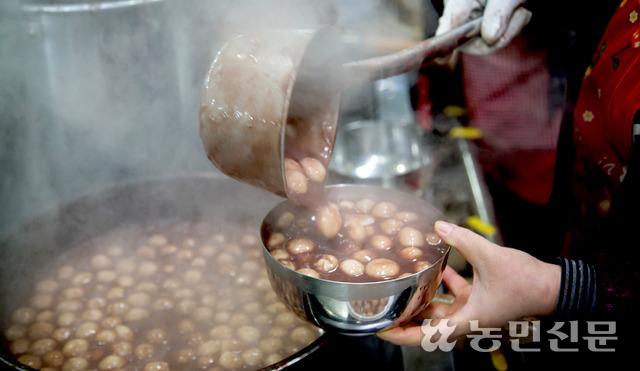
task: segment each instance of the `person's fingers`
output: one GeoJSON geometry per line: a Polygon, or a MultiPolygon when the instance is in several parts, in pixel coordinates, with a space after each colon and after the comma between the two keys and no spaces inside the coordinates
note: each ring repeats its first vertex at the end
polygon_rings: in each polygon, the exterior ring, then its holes
{"type": "Polygon", "coordinates": [[[481,35],[487,44],[492,45],[496,43],[501,38],[508,28],[515,10],[517,8],[526,0],[516,0],[498,1],[494,0],[492,1],[487,1],[483,14],[483,20],[482,24],[481,35]]]}
{"type": "Polygon", "coordinates": [[[468,21],[473,11],[480,8],[480,3],[476,0],[450,0],[445,2],[445,6],[442,14],[438,21],[438,26],[436,29],[435,36],[440,35],[457,27],[468,21]]]}
{"type": "MultiPolygon", "coordinates": [[[[529,21],[532,13],[520,6],[527,0],[445,0],[445,5],[443,13],[439,19],[435,34],[438,36],[455,28],[470,20],[474,14],[482,12],[483,18],[480,36],[473,38],[457,49],[463,52],[476,55],[489,54],[507,45],[519,34],[529,21]]],[[[450,55],[436,59],[437,64],[454,69],[459,59],[458,50],[454,50],[450,55]]]]}
{"type": "Polygon", "coordinates": [[[440,319],[446,317],[466,302],[471,286],[464,277],[461,276],[452,268],[448,266],[444,269],[442,282],[449,290],[452,294],[436,294],[427,308],[416,317],[417,320],[430,319],[440,319]]]}
{"type": "Polygon", "coordinates": [[[432,301],[427,308],[418,315],[414,320],[434,319],[438,319],[445,318],[452,310],[452,304],[436,302],[432,301]]]}
{"type": "Polygon", "coordinates": [[[469,310],[461,303],[448,304],[440,303],[432,303],[414,320],[423,320],[427,319],[436,320],[448,320],[448,326],[456,326],[455,330],[451,333],[451,338],[457,338],[469,332],[469,320],[473,319],[469,310]]]}
{"type": "Polygon", "coordinates": [[[516,37],[521,33],[523,28],[529,23],[531,16],[531,12],[523,8],[518,8],[514,13],[509,23],[505,32],[492,44],[488,44],[485,39],[481,38],[474,39],[458,48],[463,52],[476,55],[484,55],[492,53],[508,45],[516,37]]]}
{"type": "Polygon", "coordinates": [[[391,329],[382,331],[377,333],[377,336],[384,340],[388,341],[397,345],[417,346],[420,345],[424,335],[421,330],[420,325],[416,324],[406,327],[398,327],[391,329]]]}
{"type": "Polygon", "coordinates": [[[450,327],[451,326],[455,326],[455,330],[450,334],[450,339],[456,339],[462,337],[470,332],[470,320],[474,318],[467,313],[466,307],[465,306],[448,317],[450,327]]]}
{"type": "Polygon", "coordinates": [[[463,290],[467,290],[470,285],[465,278],[458,274],[454,269],[447,265],[443,273],[442,281],[444,284],[455,297],[461,294],[463,290]]]}
{"type": "Polygon", "coordinates": [[[497,48],[501,48],[505,46],[513,40],[516,36],[520,34],[525,26],[530,22],[532,15],[531,11],[521,7],[516,9],[510,19],[506,31],[497,40],[495,44],[497,48]]]}

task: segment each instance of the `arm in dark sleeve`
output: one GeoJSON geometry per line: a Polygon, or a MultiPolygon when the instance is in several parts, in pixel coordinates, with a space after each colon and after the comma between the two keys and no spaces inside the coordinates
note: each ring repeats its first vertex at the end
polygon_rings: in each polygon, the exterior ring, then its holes
{"type": "Polygon", "coordinates": [[[595,311],[597,296],[597,276],[595,267],[580,260],[573,260],[565,258],[557,258],[556,263],[560,265],[562,270],[561,277],[560,292],[554,315],[557,319],[564,320],[587,316],[595,311]]]}

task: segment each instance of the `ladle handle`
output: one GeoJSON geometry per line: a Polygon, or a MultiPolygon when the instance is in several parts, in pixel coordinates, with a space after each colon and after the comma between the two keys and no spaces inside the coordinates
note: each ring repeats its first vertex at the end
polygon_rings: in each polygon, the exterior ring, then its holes
{"type": "Polygon", "coordinates": [[[480,33],[482,16],[475,19],[441,35],[427,39],[411,47],[395,53],[343,64],[343,89],[347,89],[355,86],[404,73],[418,68],[424,63],[440,56],[444,56],[450,53],[457,47],[480,33]]]}

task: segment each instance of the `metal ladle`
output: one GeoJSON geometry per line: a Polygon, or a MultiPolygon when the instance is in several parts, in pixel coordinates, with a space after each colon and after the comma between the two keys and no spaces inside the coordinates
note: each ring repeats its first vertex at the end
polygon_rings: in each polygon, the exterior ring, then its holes
{"type": "Polygon", "coordinates": [[[200,134],[208,159],[226,175],[284,197],[288,197],[284,173],[284,158],[316,157],[327,169],[334,143],[341,91],[358,85],[410,71],[435,58],[449,54],[458,46],[479,34],[482,16],[468,23],[439,36],[430,38],[407,49],[387,55],[341,64],[339,37],[336,30],[330,27],[324,27],[317,30],[273,30],[240,36],[227,42],[219,51],[207,74],[201,94],[200,117],[200,134]]]}

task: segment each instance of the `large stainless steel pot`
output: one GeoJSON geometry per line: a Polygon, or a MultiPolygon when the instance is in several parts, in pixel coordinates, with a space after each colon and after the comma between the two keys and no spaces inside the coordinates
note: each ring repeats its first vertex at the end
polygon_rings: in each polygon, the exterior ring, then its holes
{"type": "Polygon", "coordinates": [[[127,179],[188,171],[210,171],[211,165],[202,154],[196,126],[184,123],[197,122],[199,87],[218,43],[218,28],[223,14],[214,6],[218,0],[169,1],[165,0],[12,0],[0,2],[0,52],[3,56],[0,80],[1,142],[0,156],[7,159],[2,165],[3,185],[0,189],[0,229],[3,233],[12,224],[23,221],[39,212],[42,204],[55,202],[95,187],[127,179]]]}
{"type": "MultiPolygon", "coordinates": [[[[66,202],[42,214],[0,239],[0,259],[3,263],[0,269],[0,328],[3,334],[12,312],[22,301],[22,297],[33,283],[40,271],[39,267],[44,267],[59,254],[89,239],[119,228],[135,225],[148,225],[163,221],[207,220],[255,226],[257,234],[263,215],[281,199],[269,193],[227,178],[200,174],[161,178],[134,181],[103,188],[66,202]]],[[[300,361],[326,343],[327,337],[322,337],[306,348],[273,366],[279,368],[289,366],[300,361]]],[[[32,370],[14,360],[4,345],[0,347],[0,369],[7,367],[24,370],[32,370]]]]}
{"type": "MultiPolygon", "coordinates": [[[[195,173],[125,182],[92,191],[43,212],[35,218],[0,238],[0,307],[0,331],[4,332],[8,324],[11,312],[21,303],[22,296],[38,274],[38,269],[67,249],[84,241],[121,227],[136,225],[146,225],[160,221],[207,220],[255,226],[258,232],[262,219],[270,209],[283,200],[267,192],[219,175],[195,173]]],[[[375,336],[355,338],[326,333],[313,343],[295,354],[265,369],[312,370],[327,369],[339,359],[345,367],[361,367],[372,369],[382,366],[394,369],[401,367],[403,360],[400,348],[380,340],[375,336]]],[[[28,367],[17,363],[8,352],[2,336],[0,336],[0,369],[33,370],[28,367]]]]}

